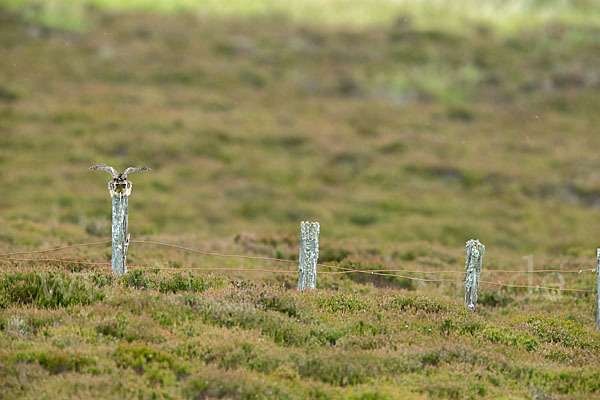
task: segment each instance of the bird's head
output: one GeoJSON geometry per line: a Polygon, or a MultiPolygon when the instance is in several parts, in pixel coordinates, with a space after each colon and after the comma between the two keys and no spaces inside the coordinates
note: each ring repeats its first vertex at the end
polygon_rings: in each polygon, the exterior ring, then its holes
{"type": "Polygon", "coordinates": [[[125,179],[121,178],[116,178],[108,183],[108,188],[112,197],[116,194],[123,196],[128,196],[131,194],[132,184],[131,182],[125,179]]]}

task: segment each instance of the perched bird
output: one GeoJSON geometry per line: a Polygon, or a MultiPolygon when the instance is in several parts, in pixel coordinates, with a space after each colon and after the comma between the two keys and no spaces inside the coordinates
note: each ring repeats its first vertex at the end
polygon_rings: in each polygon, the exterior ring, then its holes
{"type": "Polygon", "coordinates": [[[149,168],[144,166],[132,167],[128,167],[123,173],[119,174],[117,170],[110,166],[104,165],[97,165],[89,168],[89,170],[102,170],[106,171],[112,175],[114,183],[121,183],[126,181],[128,175],[133,172],[141,170],[148,171],[153,171],[149,168]]]}
{"type": "Polygon", "coordinates": [[[129,196],[131,192],[132,184],[130,181],[127,181],[127,177],[130,173],[141,170],[147,171],[151,171],[151,169],[147,167],[143,166],[133,167],[128,167],[123,173],[119,174],[117,170],[112,167],[105,165],[97,165],[89,168],[89,170],[102,170],[106,171],[111,174],[113,180],[108,183],[108,188],[111,194],[111,197],[118,194],[121,199],[123,195],[125,196],[129,196]]]}

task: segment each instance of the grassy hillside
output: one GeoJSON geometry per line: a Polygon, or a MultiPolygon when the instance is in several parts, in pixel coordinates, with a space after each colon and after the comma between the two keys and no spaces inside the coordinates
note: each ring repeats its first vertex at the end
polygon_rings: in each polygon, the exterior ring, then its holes
{"type": "MultiPolygon", "coordinates": [[[[600,200],[600,176],[597,172],[600,43],[594,2],[508,2],[489,7],[504,16],[498,21],[458,6],[451,12],[439,1],[429,8],[410,2],[380,2],[366,13],[350,2],[337,21],[306,16],[327,14],[338,2],[320,3],[319,13],[283,12],[272,5],[260,12],[244,9],[233,14],[212,2],[188,12],[162,13],[143,2],[125,10],[97,0],[91,8],[76,2],[52,2],[52,7],[3,0],[0,15],[0,244],[2,252],[107,240],[110,235],[110,204],[106,173],[86,171],[88,166],[103,162],[119,168],[144,163],[155,171],[134,174],[129,223],[132,239],[160,240],[207,251],[296,259],[300,220],[321,222],[321,262],[349,267],[427,271],[435,279],[460,279],[464,263],[464,241],[478,237],[486,246],[484,269],[524,270],[530,254],[537,269],[587,270],[594,267],[600,227],[596,222],[600,200]],[[446,11],[453,22],[438,23],[446,11]]],[[[124,278],[112,277],[106,267],[0,259],[0,398],[170,398],[344,398],[365,399],[424,398],[598,398],[599,341],[594,325],[595,293],[516,289],[482,284],[479,314],[463,311],[461,283],[422,282],[367,274],[319,275],[317,293],[296,293],[294,272],[270,274],[254,271],[189,271],[184,268],[295,268],[267,262],[206,257],[132,242],[128,259],[131,265],[182,270],[133,270],[124,278]]],[[[594,290],[596,275],[588,271],[578,274],[483,274],[486,281],[594,290]]],[[[106,244],[45,256],[105,262],[111,259],[106,244]]]]}
{"type": "MultiPolygon", "coordinates": [[[[23,396],[33,398],[181,398],[289,399],[498,398],[588,398],[599,389],[597,369],[600,337],[570,320],[528,314],[503,319],[500,312],[487,308],[480,314],[472,314],[454,301],[395,290],[351,285],[337,291],[328,290],[305,294],[272,285],[267,286],[213,276],[131,274],[121,281],[101,273],[86,275],[87,280],[72,274],[45,275],[49,285],[62,278],[66,287],[72,287],[70,301],[64,301],[59,288],[49,297],[40,290],[34,273],[4,275],[1,281],[6,318],[2,326],[2,377],[4,398],[23,396]],[[16,305],[16,299],[26,298],[26,305],[16,305]]],[[[575,298],[558,305],[580,303],[575,298]]]]}

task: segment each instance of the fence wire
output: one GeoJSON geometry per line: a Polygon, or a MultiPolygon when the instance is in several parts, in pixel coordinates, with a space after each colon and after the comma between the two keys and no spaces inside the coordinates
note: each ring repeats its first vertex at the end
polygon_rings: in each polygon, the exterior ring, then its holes
{"type": "MultiPolygon", "coordinates": [[[[337,275],[354,273],[388,277],[394,277],[413,281],[428,282],[463,283],[461,279],[432,279],[398,274],[398,272],[405,274],[464,274],[466,271],[456,270],[426,271],[422,270],[388,269],[362,269],[319,263],[319,267],[331,269],[335,271],[320,271],[319,274],[337,275]]],[[[82,260],[55,258],[41,258],[11,257],[17,255],[30,255],[61,251],[74,248],[110,244],[111,240],[94,242],[81,243],[39,250],[0,253],[0,260],[9,261],[57,263],[96,266],[110,266],[111,262],[93,262],[82,260]]],[[[298,264],[297,260],[284,259],[272,257],[221,253],[204,251],[168,243],[146,240],[131,240],[130,243],[145,244],[171,248],[205,256],[224,258],[233,258],[293,264],[298,264]]],[[[294,270],[268,269],[256,268],[234,267],[158,267],[138,265],[133,265],[128,268],[134,270],[204,271],[208,272],[215,271],[233,271],[271,273],[298,273],[294,270]]],[[[592,290],[558,287],[553,287],[534,285],[509,284],[497,281],[491,281],[481,280],[480,283],[505,287],[522,288],[591,293],[596,292],[592,290]]],[[[520,270],[507,270],[503,269],[489,270],[482,270],[482,273],[548,273],[552,272],[567,273],[595,272],[597,268],[566,270],[558,269],[520,270]]]]}

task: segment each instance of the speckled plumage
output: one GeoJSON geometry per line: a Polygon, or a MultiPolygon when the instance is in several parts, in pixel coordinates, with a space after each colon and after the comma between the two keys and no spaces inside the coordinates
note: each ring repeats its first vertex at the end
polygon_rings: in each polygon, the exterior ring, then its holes
{"type": "Polygon", "coordinates": [[[133,172],[142,170],[147,171],[151,171],[151,169],[147,167],[143,166],[133,167],[128,167],[123,173],[119,174],[117,170],[111,166],[105,165],[96,165],[89,168],[89,170],[103,170],[108,172],[112,176],[114,181],[125,181],[128,175],[133,172]]]}

